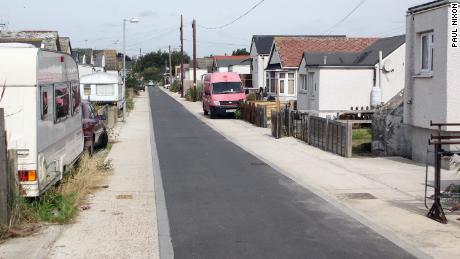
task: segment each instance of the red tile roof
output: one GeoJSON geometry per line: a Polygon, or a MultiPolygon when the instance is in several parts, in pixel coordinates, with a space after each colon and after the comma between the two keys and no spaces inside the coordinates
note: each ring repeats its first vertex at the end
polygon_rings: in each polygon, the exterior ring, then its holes
{"type": "Polygon", "coordinates": [[[280,56],[281,66],[284,67],[297,67],[299,66],[304,52],[361,52],[379,39],[377,38],[359,38],[337,37],[275,37],[275,46],[277,49],[280,56]]]}

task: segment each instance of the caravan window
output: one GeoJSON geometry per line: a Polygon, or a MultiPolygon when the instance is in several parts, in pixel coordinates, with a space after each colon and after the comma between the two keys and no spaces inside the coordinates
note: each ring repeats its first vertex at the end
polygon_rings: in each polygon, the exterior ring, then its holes
{"type": "Polygon", "coordinates": [[[52,95],[52,86],[40,86],[40,104],[41,118],[42,120],[46,120],[49,116],[49,108],[50,102],[52,95]]]}
{"type": "Polygon", "coordinates": [[[54,98],[55,102],[54,104],[55,110],[55,122],[59,122],[66,119],[67,118],[69,114],[70,100],[70,96],[69,89],[68,85],[64,83],[59,83],[61,84],[55,84],[54,88],[55,88],[54,98]]]}
{"type": "Polygon", "coordinates": [[[78,114],[80,110],[81,101],[80,88],[78,83],[76,82],[72,82],[71,85],[72,103],[72,115],[78,114]]]}

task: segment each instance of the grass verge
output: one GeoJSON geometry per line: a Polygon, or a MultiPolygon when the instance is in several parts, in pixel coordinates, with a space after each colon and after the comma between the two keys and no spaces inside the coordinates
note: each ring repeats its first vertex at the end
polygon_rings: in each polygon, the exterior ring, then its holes
{"type": "Polygon", "coordinates": [[[48,190],[45,194],[38,198],[34,199],[27,199],[18,195],[14,203],[12,215],[9,226],[0,227],[0,240],[13,237],[24,236],[35,232],[44,223],[53,223],[64,224],[72,222],[79,210],[85,203],[88,195],[101,187],[104,183],[111,170],[111,164],[104,162],[108,151],[106,150],[97,153],[92,157],[86,154],[82,157],[76,166],[68,171],[60,183],[48,190]]]}
{"type": "Polygon", "coordinates": [[[354,129],[352,135],[352,151],[353,155],[361,156],[366,155],[370,155],[372,150],[371,151],[372,135],[372,130],[370,129],[354,129]]]}

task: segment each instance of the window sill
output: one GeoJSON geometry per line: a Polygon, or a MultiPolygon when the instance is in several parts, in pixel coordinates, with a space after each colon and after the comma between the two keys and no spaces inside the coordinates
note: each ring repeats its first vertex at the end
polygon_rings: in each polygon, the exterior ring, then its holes
{"type": "Polygon", "coordinates": [[[421,73],[413,75],[413,78],[432,78],[433,76],[433,74],[431,73],[421,73]]]}
{"type": "Polygon", "coordinates": [[[300,90],[299,93],[304,94],[308,94],[308,91],[306,90],[300,90]]]}

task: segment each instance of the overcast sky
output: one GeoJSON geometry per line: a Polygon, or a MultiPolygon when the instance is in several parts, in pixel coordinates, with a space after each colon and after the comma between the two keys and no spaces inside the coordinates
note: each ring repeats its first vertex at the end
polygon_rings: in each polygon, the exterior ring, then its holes
{"type": "MultiPolygon", "coordinates": [[[[139,47],[144,53],[160,49],[167,49],[168,44],[177,49],[180,45],[179,34],[180,14],[184,14],[184,49],[191,56],[192,44],[191,22],[194,17],[198,25],[206,27],[218,26],[228,23],[245,12],[260,0],[236,0],[230,1],[208,0],[169,0],[165,1],[147,0],[132,0],[128,1],[116,0],[79,0],[75,1],[41,0],[0,0],[0,23],[7,23],[9,30],[58,30],[60,36],[70,36],[72,47],[113,48],[122,49],[122,18],[138,17],[141,23],[127,25],[127,53],[133,55],[139,53],[139,47]]],[[[309,0],[266,0],[248,15],[232,25],[221,30],[208,30],[198,27],[197,33],[198,47],[198,57],[213,54],[230,54],[233,49],[245,47],[249,49],[252,35],[257,34],[323,34],[327,32],[334,34],[345,34],[349,36],[389,36],[403,34],[405,29],[405,13],[408,7],[427,2],[430,0],[368,0],[351,16],[344,22],[330,30],[336,24],[363,0],[331,0],[327,1],[309,0]]]]}

